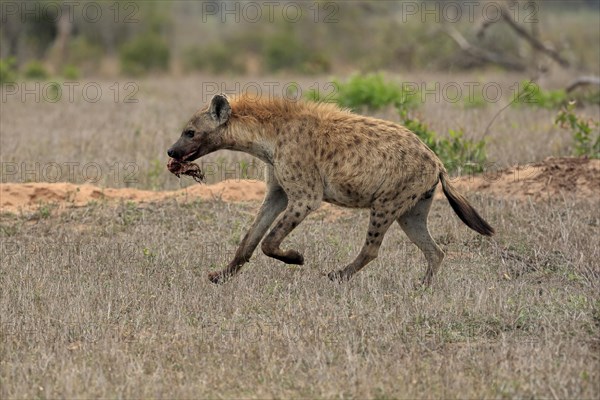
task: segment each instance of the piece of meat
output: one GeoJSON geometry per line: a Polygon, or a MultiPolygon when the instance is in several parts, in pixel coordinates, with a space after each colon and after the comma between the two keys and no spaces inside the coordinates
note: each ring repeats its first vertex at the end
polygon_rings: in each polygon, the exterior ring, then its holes
{"type": "Polygon", "coordinates": [[[196,182],[201,183],[203,182],[205,177],[200,168],[197,164],[190,162],[183,161],[183,162],[171,158],[167,165],[168,170],[179,178],[181,174],[182,175],[187,175],[192,177],[196,182]]]}

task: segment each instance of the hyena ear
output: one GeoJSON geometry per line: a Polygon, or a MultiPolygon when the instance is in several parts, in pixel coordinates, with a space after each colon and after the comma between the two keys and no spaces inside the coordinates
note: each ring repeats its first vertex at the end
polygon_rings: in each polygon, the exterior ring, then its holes
{"type": "Polygon", "coordinates": [[[231,108],[229,102],[227,98],[224,94],[218,94],[213,97],[211,101],[209,111],[212,118],[220,125],[224,124],[229,118],[231,114],[231,108]]]}

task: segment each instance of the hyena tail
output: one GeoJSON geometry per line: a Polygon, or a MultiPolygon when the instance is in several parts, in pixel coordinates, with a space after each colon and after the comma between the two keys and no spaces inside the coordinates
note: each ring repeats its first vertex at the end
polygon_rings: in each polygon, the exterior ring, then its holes
{"type": "Polygon", "coordinates": [[[491,236],[495,233],[493,228],[485,221],[469,203],[466,198],[461,195],[451,184],[447,172],[443,170],[439,175],[442,185],[443,191],[454,211],[462,221],[462,222],[475,231],[486,236],[491,236]]]}

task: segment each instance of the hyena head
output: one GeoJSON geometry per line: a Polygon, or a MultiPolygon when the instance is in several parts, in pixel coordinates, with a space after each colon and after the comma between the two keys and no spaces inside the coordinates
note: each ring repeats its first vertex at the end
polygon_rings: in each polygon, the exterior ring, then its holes
{"type": "Polygon", "coordinates": [[[179,138],[167,151],[168,156],[179,161],[192,161],[204,155],[208,154],[221,148],[223,144],[223,132],[231,114],[231,108],[228,100],[225,95],[220,94],[213,97],[208,108],[197,112],[186,125],[179,138]]]}

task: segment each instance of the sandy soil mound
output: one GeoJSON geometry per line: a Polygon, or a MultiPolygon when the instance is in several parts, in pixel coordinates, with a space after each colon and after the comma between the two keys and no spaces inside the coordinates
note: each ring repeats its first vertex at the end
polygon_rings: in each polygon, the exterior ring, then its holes
{"type": "Polygon", "coordinates": [[[54,203],[60,207],[83,206],[94,200],[101,201],[121,200],[139,202],[147,202],[158,201],[170,198],[177,198],[183,201],[192,201],[198,198],[205,199],[219,199],[230,202],[251,201],[260,201],[264,197],[265,187],[263,182],[253,181],[242,181],[230,180],[211,185],[195,185],[181,190],[160,192],[125,188],[120,189],[108,188],[104,189],[88,184],[79,185],[68,183],[37,183],[15,184],[0,184],[0,210],[14,212],[21,210],[29,210],[37,208],[41,204],[54,203]]]}
{"type": "MultiPolygon", "coordinates": [[[[0,211],[9,212],[27,211],[38,208],[40,204],[53,203],[60,208],[85,205],[92,201],[110,201],[121,200],[139,202],[159,201],[169,198],[176,198],[182,201],[192,201],[198,198],[205,199],[219,199],[232,202],[249,201],[259,201],[263,198],[265,190],[264,183],[256,181],[229,180],[212,185],[195,185],[181,190],[166,192],[149,191],[125,188],[121,189],[107,188],[103,189],[87,184],[79,185],[67,183],[46,183],[0,184],[0,211]]],[[[548,158],[542,162],[508,169],[482,175],[456,178],[453,183],[465,193],[476,192],[496,197],[521,200],[525,199],[542,200],[559,197],[563,195],[594,201],[600,200],[600,161],[580,158],[548,158]]]]}
{"type": "Polygon", "coordinates": [[[545,200],[554,198],[571,197],[584,200],[596,201],[600,200],[600,160],[581,158],[558,158],[550,157],[541,162],[526,165],[469,177],[461,177],[454,181],[456,186],[465,192],[477,192],[496,197],[520,200],[528,199],[537,200],[545,200]]]}

